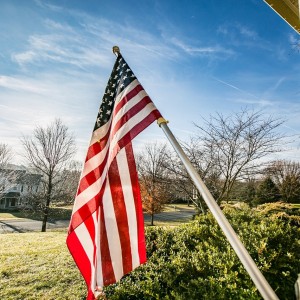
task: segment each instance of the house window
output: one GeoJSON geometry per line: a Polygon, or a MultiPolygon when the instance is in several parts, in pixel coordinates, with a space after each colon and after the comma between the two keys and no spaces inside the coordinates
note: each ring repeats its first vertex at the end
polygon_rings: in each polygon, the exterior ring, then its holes
{"type": "Polygon", "coordinates": [[[21,192],[23,192],[23,188],[24,188],[22,184],[21,188],[21,192]]]}
{"type": "Polygon", "coordinates": [[[15,207],[16,205],[16,199],[11,199],[10,205],[11,207],[15,207]]]}
{"type": "Polygon", "coordinates": [[[5,199],[1,199],[1,200],[0,204],[3,205],[5,204],[5,199]]]}

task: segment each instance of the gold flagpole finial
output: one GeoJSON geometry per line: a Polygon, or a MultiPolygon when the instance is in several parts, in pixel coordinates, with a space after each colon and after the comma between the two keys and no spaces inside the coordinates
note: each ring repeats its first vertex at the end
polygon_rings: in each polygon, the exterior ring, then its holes
{"type": "Polygon", "coordinates": [[[159,126],[160,128],[161,126],[161,124],[164,123],[166,124],[170,122],[166,120],[162,117],[160,117],[159,119],[158,117],[157,123],[159,126]]]}
{"type": "Polygon", "coordinates": [[[112,50],[115,55],[118,56],[120,52],[120,50],[118,46],[113,46],[112,50]]]}

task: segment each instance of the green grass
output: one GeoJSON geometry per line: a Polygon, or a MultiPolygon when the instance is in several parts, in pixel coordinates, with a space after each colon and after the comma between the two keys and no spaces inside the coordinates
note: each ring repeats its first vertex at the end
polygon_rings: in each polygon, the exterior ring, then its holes
{"type": "Polygon", "coordinates": [[[0,235],[0,299],[11,300],[21,299],[36,300],[52,300],[76,300],[85,299],[86,291],[85,284],[71,256],[68,251],[65,243],[66,235],[66,231],[52,231],[54,232],[40,233],[4,234],[0,235]]]}

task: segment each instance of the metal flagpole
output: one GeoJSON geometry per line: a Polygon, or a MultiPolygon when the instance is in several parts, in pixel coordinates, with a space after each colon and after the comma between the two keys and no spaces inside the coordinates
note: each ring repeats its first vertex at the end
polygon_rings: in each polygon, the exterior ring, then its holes
{"type": "Polygon", "coordinates": [[[161,118],[157,121],[175,150],[182,161],[195,185],[199,191],[206,203],[211,212],[217,221],[234,250],[250,276],[261,295],[265,300],[279,300],[279,299],[273,290],[260,271],[240,240],[211,194],[197,172],[196,171],[187,157],[180,145],[167,125],[168,122],[165,119],[161,118]]]}

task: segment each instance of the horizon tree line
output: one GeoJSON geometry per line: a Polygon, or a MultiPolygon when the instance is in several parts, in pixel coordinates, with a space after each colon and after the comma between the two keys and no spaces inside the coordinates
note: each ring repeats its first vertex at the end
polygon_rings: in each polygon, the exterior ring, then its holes
{"type": "MultiPolygon", "coordinates": [[[[270,155],[283,151],[283,142],[286,137],[278,130],[284,121],[265,114],[261,111],[255,111],[246,108],[227,116],[218,113],[206,119],[202,118],[202,123],[193,123],[198,132],[192,136],[188,142],[181,142],[183,148],[195,168],[209,189],[218,204],[236,199],[255,205],[263,201],[267,202],[274,198],[286,202],[300,203],[300,164],[296,162],[283,160],[272,161],[270,155]],[[271,193],[269,197],[263,191],[268,189],[271,193]]],[[[50,204],[56,202],[72,203],[76,192],[80,174],[80,163],[73,160],[76,149],[74,137],[59,118],[45,127],[38,126],[34,129],[31,137],[22,137],[21,140],[28,165],[42,175],[42,193],[28,195],[33,206],[41,210],[43,214],[43,220],[42,231],[46,231],[46,227],[50,204]]],[[[145,145],[144,149],[136,155],[136,159],[144,210],[151,215],[151,222],[153,226],[153,216],[164,208],[165,204],[180,198],[188,198],[200,212],[205,212],[203,199],[193,197],[193,183],[176,154],[165,144],[154,142],[145,145]]],[[[0,171],[13,159],[12,149],[7,145],[0,142],[0,171]]]]}

